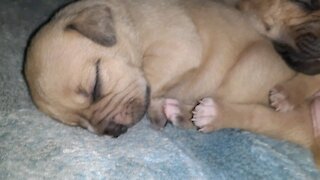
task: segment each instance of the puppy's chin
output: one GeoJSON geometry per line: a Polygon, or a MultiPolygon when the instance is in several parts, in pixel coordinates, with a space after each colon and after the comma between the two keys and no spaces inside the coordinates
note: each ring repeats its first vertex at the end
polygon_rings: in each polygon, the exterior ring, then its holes
{"type": "Polygon", "coordinates": [[[285,44],[274,42],[273,44],[275,49],[280,55],[287,64],[290,67],[294,70],[298,72],[303,73],[309,75],[315,75],[320,73],[320,54],[316,54],[312,55],[301,51],[291,47],[291,46],[285,44]]]}

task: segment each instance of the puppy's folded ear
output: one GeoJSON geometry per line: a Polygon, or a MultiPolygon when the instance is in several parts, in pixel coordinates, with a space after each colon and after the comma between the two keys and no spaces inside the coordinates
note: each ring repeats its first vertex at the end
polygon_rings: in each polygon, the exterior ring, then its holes
{"type": "Polygon", "coordinates": [[[66,26],[66,31],[72,30],[76,31],[95,42],[104,46],[110,47],[116,44],[116,35],[113,23],[112,13],[110,8],[105,6],[94,6],[85,9],[76,14],[75,18],[66,26]]]}

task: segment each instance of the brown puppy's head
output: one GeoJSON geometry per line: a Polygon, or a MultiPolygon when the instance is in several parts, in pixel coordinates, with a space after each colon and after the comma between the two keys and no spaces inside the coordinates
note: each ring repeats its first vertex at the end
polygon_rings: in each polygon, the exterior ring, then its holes
{"type": "Polygon", "coordinates": [[[247,13],[252,23],[261,34],[263,34],[274,41],[275,48],[282,56],[289,66],[295,70],[307,74],[316,74],[320,73],[320,0],[240,0],[238,6],[241,11],[247,13]]]}
{"type": "Polygon", "coordinates": [[[141,58],[132,40],[135,36],[127,32],[128,24],[117,23],[117,17],[114,16],[111,8],[103,1],[81,1],[68,6],[61,11],[47,24],[40,30],[32,40],[27,52],[27,56],[25,68],[25,75],[33,99],[38,108],[52,117],[64,123],[71,125],[79,125],[92,131],[98,134],[107,134],[116,137],[125,132],[130,127],[140,120],[144,114],[148,105],[149,100],[149,96],[147,83],[141,70],[141,58]]]}

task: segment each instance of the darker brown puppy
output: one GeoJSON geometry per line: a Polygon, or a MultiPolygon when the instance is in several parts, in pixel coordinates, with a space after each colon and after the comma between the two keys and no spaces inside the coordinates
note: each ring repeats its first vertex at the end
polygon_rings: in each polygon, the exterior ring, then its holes
{"type": "Polygon", "coordinates": [[[277,85],[271,90],[271,105],[275,107],[278,111],[284,112],[292,109],[302,103],[307,99],[312,99],[314,94],[320,89],[320,80],[319,76],[306,76],[302,74],[313,75],[320,74],[320,1],[314,0],[273,1],[249,0],[240,0],[237,5],[238,9],[247,14],[254,26],[263,34],[272,39],[275,48],[282,57],[285,62],[293,69],[302,73],[290,80],[277,85]]]}
{"type": "Polygon", "coordinates": [[[237,6],[244,12],[248,13],[251,19],[255,19],[261,22],[261,29],[265,29],[266,33],[273,39],[273,33],[280,33],[275,31],[280,31],[282,35],[273,40],[275,48],[281,55],[288,65],[295,70],[305,74],[312,75],[320,73],[320,31],[319,33],[320,25],[320,15],[319,11],[320,7],[320,2],[317,0],[305,0],[277,1],[268,2],[270,1],[252,0],[242,0],[237,6]]]}

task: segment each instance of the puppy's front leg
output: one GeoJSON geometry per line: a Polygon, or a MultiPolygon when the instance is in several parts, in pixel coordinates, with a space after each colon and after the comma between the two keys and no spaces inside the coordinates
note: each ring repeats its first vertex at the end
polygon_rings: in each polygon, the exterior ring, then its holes
{"type": "Polygon", "coordinates": [[[269,136],[274,138],[286,140],[296,143],[310,149],[313,153],[316,165],[320,169],[320,137],[315,132],[315,124],[312,123],[309,103],[304,103],[293,111],[290,111],[286,113],[279,113],[263,105],[255,104],[232,104],[214,100],[211,98],[206,98],[195,108],[195,112],[193,120],[196,126],[203,132],[212,132],[210,131],[226,128],[237,128],[269,136]]]}
{"type": "Polygon", "coordinates": [[[165,100],[168,96],[168,92],[173,89],[181,83],[185,77],[195,69],[199,67],[201,63],[201,46],[200,41],[196,35],[193,33],[182,39],[177,39],[177,37],[173,37],[167,40],[162,40],[162,42],[158,42],[148,49],[144,56],[143,65],[143,69],[146,77],[150,85],[151,89],[151,100],[147,114],[154,128],[159,129],[163,128],[167,122],[167,118],[163,110],[165,104],[165,100]]]}
{"type": "Polygon", "coordinates": [[[310,148],[314,143],[313,127],[311,119],[309,104],[305,103],[294,110],[286,113],[279,113],[266,106],[258,104],[237,104],[214,100],[211,98],[204,98],[201,102],[195,109],[193,120],[196,126],[203,132],[209,132],[220,129],[227,128],[237,128],[269,136],[274,138],[286,140],[299,144],[305,147],[310,148]]]}
{"type": "Polygon", "coordinates": [[[278,111],[282,112],[286,112],[291,110],[303,103],[306,101],[304,100],[311,98],[316,92],[320,90],[320,75],[313,76],[309,76],[302,74],[297,74],[295,77],[288,81],[277,85],[275,87],[271,89],[269,98],[270,100],[270,105],[276,109],[278,111]]]}

